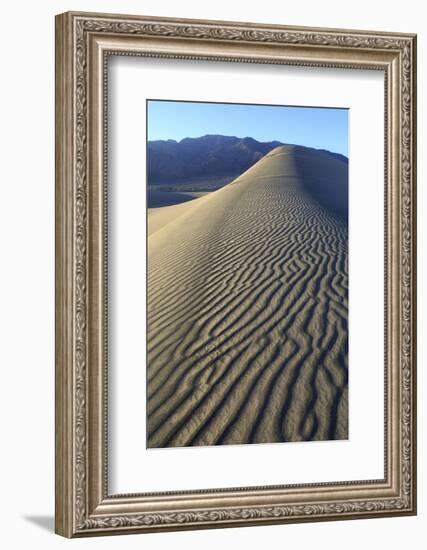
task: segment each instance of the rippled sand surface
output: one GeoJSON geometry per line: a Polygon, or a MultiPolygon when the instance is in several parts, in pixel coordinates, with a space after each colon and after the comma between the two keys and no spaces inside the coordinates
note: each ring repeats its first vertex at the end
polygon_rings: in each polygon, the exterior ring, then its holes
{"type": "Polygon", "coordinates": [[[148,263],[148,298],[147,443],[149,447],[166,447],[341,439],[348,437],[348,242],[347,219],[347,164],[322,152],[297,146],[285,146],[275,149],[231,183],[219,190],[187,203],[156,209],[149,212],[148,263]]]}

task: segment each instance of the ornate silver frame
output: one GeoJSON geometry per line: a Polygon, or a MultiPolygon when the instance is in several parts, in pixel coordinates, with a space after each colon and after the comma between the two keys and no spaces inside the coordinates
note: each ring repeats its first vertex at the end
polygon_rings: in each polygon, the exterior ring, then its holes
{"type": "Polygon", "coordinates": [[[69,12],[56,17],[56,410],[56,532],[67,537],[170,530],[405,515],[416,514],[416,391],[415,381],[416,338],[415,327],[416,303],[415,133],[416,111],[416,36],[411,34],[302,28],[227,22],[187,20],[69,12]],[[338,483],[125,495],[108,495],[106,472],[106,383],[105,192],[106,59],[108,55],[134,55],[257,63],[288,64],[327,67],[368,68],[385,72],[386,252],[386,380],[385,479],[338,483]]]}

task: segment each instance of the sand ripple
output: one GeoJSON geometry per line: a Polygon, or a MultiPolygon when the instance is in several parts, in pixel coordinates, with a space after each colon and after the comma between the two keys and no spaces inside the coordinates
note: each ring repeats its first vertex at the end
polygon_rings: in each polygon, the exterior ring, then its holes
{"type": "Polygon", "coordinates": [[[226,187],[189,203],[163,209],[148,240],[148,362],[147,373],[148,447],[155,447],[345,439],[348,431],[348,346],[347,323],[348,291],[348,238],[346,214],[347,188],[347,166],[341,161],[309,149],[287,146],[274,150],[226,187]]]}

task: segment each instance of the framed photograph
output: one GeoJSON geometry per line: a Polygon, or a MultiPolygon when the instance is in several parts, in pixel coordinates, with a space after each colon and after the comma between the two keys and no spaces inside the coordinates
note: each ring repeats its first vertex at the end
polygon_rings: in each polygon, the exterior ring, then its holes
{"type": "Polygon", "coordinates": [[[411,34],[326,29],[69,12],[56,17],[56,533],[68,537],[406,515],[416,514],[415,298],[416,36],[411,34]]]}

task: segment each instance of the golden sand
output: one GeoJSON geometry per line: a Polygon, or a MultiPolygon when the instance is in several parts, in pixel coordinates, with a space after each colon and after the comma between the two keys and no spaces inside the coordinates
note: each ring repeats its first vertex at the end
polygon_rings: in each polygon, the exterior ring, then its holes
{"type": "Polygon", "coordinates": [[[311,149],[286,146],[275,149],[231,183],[219,190],[187,203],[155,209],[149,213],[148,264],[148,362],[147,373],[148,447],[154,447],[345,439],[348,433],[347,352],[348,244],[347,220],[342,216],[343,191],[347,186],[347,166],[341,161],[311,149]]]}

